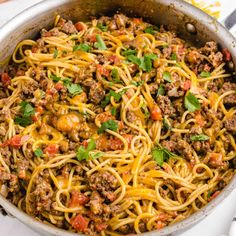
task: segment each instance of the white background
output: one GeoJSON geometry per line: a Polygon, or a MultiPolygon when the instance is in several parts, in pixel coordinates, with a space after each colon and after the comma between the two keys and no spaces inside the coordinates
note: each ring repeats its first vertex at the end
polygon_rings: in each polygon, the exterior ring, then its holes
{"type": "MultiPolygon", "coordinates": [[[[218,236],[227,235],[231,222],[233,217],[236,212],[236,189],[233,193],[218,206],[214,210],[210,215],[198,224],[179,236],[218,236]]],[[[0,236],[40,236],[19,222],[18,220],[7,217],[0,216],[0,236]]],[[[41,1],[42,0],[12,0],[5,3],[0,4],[0,26],[6,22],[15,15],[31,5],[41,1]]],[[[221,15],[220,19],[221,21],[231,12],[236,8],[236,0],[221,0],[221,15]]],[[[236,30],[234,33],[236,34],[236,30]]],[[[208,2],[207,0],[204,1],[208,2]]]]}

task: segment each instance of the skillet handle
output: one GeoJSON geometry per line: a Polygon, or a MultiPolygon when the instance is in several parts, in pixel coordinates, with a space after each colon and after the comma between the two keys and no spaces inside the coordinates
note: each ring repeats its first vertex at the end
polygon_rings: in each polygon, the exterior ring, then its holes
{"type": "Polygon", "coordinates": [[[226,18],[223,22],[223,23],[228,30],[232,29],[236,24],[236,10],[235,10],[227,17],[226,18]]]}

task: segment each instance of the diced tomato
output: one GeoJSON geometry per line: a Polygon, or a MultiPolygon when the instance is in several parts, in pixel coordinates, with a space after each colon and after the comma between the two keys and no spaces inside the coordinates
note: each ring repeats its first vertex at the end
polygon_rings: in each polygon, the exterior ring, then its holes
{"type": "Polygon", "coordinates": [[[37,121],[39,117],[43,112],[43,107],[41,106],[37,106],[36,108],[36,112],[32,117],[32,119],[35,123],[37,121]]]}
{"type": "Polygon", "coordinates": [[[105,66],[103,66],[99,64],[98,63],[97,68],[98,72],[102,75],[106,76],[107,78],[109,75],[109,71],[108,70],[103,67],[105,66]]]}
{"type": "Polygon", "coordinates": [[[210,156],[210,163],[212,166],[218,168],[216,167],[221,167],[223,164],[223,157],[221,153],[211,153],[210,156]]]}
{"type": "Polygon", "coordinates": [[[1,76],[1,81],[4,87],[6,87],[11,84],[11,80],[9,75],[7,74],[9,73],[3,73],[1,76]]]}
{"type": "Polygon", "coordinates": [[[113,63],[115,64],[119,64],[120,60],[116,55],[113,55],[109,57],[108,60],[113,63]]]}
{"type": "Polygon", "coordinates": [[[52,89],[47,89],[46,92],[46,94],[51,95],[53,95],[57,93],[57,90],[54,88],[50,88],[52,89]]]}
{"type": "Polygon", "coordinates": [[[78,22],[74,25],[75,27],[78,31],[81,31],[85,29],[84,25],[80,22],[78,22]]]}
{"type": "MultiPolygon", "coordinates": [[[[123,149],[124,144],[123,144],[122,140],[118,139],[120,138],[115,137],[109,140],[109,146],[111,150],[119,150],[123,149]]],[[[124,134],[122,135],[125,140],[126,138],[127,143],[128,141],[128,144],[129,148],[133,137],[133,135],[129,134],[124,134]]]]}
{"type": "Polygon", "coordinates": [[[161,221],[157,221],[156,228],[159,230],[163,228],[166,224],[165,223],[161,221]]]}
{"type": "Polygon", "coordinates": [[[92,35],[87,35],[86,37],[88,41],[93,43],[97,41],[96,39],[96,35],[94,34],[92,35]]]}
{"type": "Polygon", "coordinates": [[[62,83],[58,83],[54,86],[57,91],[59,91],[63,89],[64,87],[62,83]]]}
{"type": "Polygon", "coordinates": [[[23,145],[25,141],[29,139],[29,136],[24,136],[16,135],[14,136],[10,139],[6,141],[0,145],[2,147],[10,146],[14,148],[19,148],[23,145]]]}
{"type": "Polygon", "coordinates": [[[58,145],[54,144],[52,144],[48,145],[44,150],[44,153],[50,155],[48,156],[53,156],[58,153],[58,145]]]}
{"type": "Polygon", "coordinates": [[[159,106],[155,105],[154,106],[151,112],[151,119],[155,121],[160,121],[162,118],[161,110],[160,110],[159,106]]]}
{"type": "Polygon", "coordinates": [[[221,191],[217,191],[212,195],[211,196],[208,200],[209,201],[213,200],[215,198],[219,195],[221,191]]]}
{"type": "Polygon", "coordinates": [[[112,119],[113,120],[115,120],[115,118],[110,112],[106,111],[106,112],[101,113],[97,115],[96,119],[97,119],[102,123],[112,119]]]}
{"type": "Polygon", "coordinates": [[[224,58],[226,61],[230,61],[231,59],[231,54],[227,48],[224,48],[222,51],[224,58]]]}
{"type": "Polygon", "coordinates": [[[82,144],[86,149],[88,145],[88,140],[84,140],[82,143],[82,144]]]}
{"type": "Polygon", "coordinates": [[[195,119],[197,124],[201,127],[203,127],[205,124],[206,123],[203,116],[201,115],[199,111],[198,110],[195,114],[195,119]]]}
{"type": "Polygon", "coordinates": [[[36,53],[38,49],[38,47],[37,46],[33,46],[31,50],[33,52],[31,53],[36,53]]]}
{"type": "Polygon", "coordinates": [[[78,191],[75,190],[71,192],[71,198],[69,203],[69,207],[72,208],[77,207],[83,205],[84,205],[89,201],[89,197],[83,194],[78,192],[78,191]]]}
{"type": "Polygon", "coordinates": [[[72,218],[70,222],[73,228],[78,231],[83,232],[85,232],[88,227],[89,221],[81,215],[79,213],[77,216],[72,218]]]}
{"type": "Polygon", "coordinates": [[[188,91],[190,89],[191,85],[191,80],[186,80],[183,85],[183,90],[188,91]]]}
{"type": "Polygon", "coordinates": [[[106,223],[102,223],[98,222],[100,223],[95,223],[95,226],[96,230],[100,232],[106,229],[108,225],[106,223]]]}
{"type": "Polygon", "coordinates": [[[142,19],[140,18],[133,18],[133,22],[136,24],[138,24],[142,23],[142,19]]]}

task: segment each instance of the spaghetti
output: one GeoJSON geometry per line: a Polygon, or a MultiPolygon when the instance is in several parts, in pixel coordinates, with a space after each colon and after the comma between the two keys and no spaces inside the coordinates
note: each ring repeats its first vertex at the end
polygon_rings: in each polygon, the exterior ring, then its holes
{"type": "Polygon", "coordinates": [[[236,147],[235,141],[236,123],[236,87],[232,80],[233,75],[227,72],[225,64],[232,59],[227,49],[219,51],[215,42],[209,42],[202,48],[194,48],[171,32],[144,22],[139,18],[129,18],[121,14],[117,14],[112,17],[102,17],[86,23],[80,22],[74,24],[57,16],[54,29],[41,31],[41,37],[36,40],[24,40],[18,44],[12,56],[12,60],[1,75],[0,106],[0,142],[0,193],[28,214],[43,222],[71,231],[84,233],[90,235],[121,235],[156,230],[184,219],[203,207],[212,199],[217,196],[234,175],[236,147]]]}

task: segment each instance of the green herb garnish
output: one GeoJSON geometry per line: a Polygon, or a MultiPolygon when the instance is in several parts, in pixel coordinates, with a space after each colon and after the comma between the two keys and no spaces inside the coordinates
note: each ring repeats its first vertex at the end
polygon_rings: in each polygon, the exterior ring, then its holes
{"type": "Polygon", "coordinates": [[[38,148],[34,151],[34,153],[37,157],[41,157],[43,154],[43,153],[42,149],[38,148]]]}
{"type": "Polygon", "coordinates": [[[103,122],[101,126],[98,130],[98,134],[100,134],[104,132],[104,131],[108,129],[113,131],[117,131],[118,127],[118,123],[115,121],[111,119],[112,120],[109,120],[105,122],[103,122]]]}
{"type": "Polygon", "coordinates": [[[171,76],[170,72],[164,71],[163,74],[162,78],[166,81],[170,83],[172,82],[171,77],[171,76]]]}
{"type": "Polygon", "coordinates": [[[172,128],[170,124],[169,123],[165,117],[163,120],[163,126],[168,130],[172,130],[172,128]]]}
{"type": "Polygon", "coordinates": [[[202,71],[200,74],[200,75],[202,78],[206,78],[211,76],[211,73],[206,71],[202,71]]]}
{"type": "Polygon", "coordinates": [[[59,50],[55,49],[53,54],[53,58],[57,58],[58,56],[58,51],[59,50]]]}
{"type": "Polygon", "coordinates": [[[106,50],[107,48],[101,36],[100,35],[96,35],[96,38],[97,42],[95,43],[95,47],[99,49],[100,50],[106,50]]]}
{"type": "Polygon", "coordinates": [[[83,92],[83,91],[80,85],[78,84],[71,83],[68,83],[67,82],[66,87],[69,93],[73,96],[77,95],[83,92]]]}
{"type": "Polygon", "coordinates": [[[175,156],[175,154],[169,151],[165,148],[155,147],[156,148],[152,149],[152,152],[151,153],[153,158],[157,163],[160,166],[162,166],[165,160],[166,162],[171,156],[175,156]]]}
{"type": "Polygon", "coordinates": [[[200,135],[194,135],[190,137],[190,140],[193,141],[204,141],[209,140],[209,137],[208,136],[203,134],[198,134],[200,135]]]}
{"type": "Polygon", "coordinates": [[[113,116],[115,116],[117,112],[117,109],[114,107],[112,107],[110,111],[113,116]]]}
{"type": "Polygon", "coordinates": [[[77,151],[76,156],[79,161],[86,160],[88,160],[91,155],[90,156],[90,151],[92,151],[96,149],[96,144],[94,140],[95,139],[90,139],[89,143],[88,144],[87,148],[83,147],[85,146],[80,146],[77,151]]]}
{"type": "Polygon", "coordinates": [[[81,51],[88,52],[92,49],[91,48],[88,44],[78,44],[80,45],[76,45],[73,47],[73,51],[81,51]]]}
{"type": "Polygon", "coordinates": [[[108,31],[108,26],[101,24],[103,23],[98,23],[97,26],[97,28],[101,29],[100,30],[104,32],[108,31]]]}
{"type": "Polygon", "coordinates": [[[130,55],[136,55],[137,54],[137,50],[133,49],[126,49],[122,51],[121,50],[121,55],[127,57],[130,55]]]}
{"type": "Polygon", "coordinates": [[[157,92],[157,96],[161,95],[165,95],[165,91],[164,86],[165,85],[161,84],[160,85],[157,92]]]}
{"type": "Polygon", "coordinates": [[[190,92],[188,92],[185,97],[184,102],[185,107],[188,111],[193,112],[200,109],[201,106],[199,101],[198,100],[195,96],[195,95],[190,92]]]}

